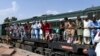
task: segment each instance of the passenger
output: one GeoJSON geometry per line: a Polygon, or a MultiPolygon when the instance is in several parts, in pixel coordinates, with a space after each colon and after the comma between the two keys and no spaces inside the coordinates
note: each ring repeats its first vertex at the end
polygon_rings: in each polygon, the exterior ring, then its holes
{"type": "Polygon", "coordinates": [[[10,32],[9,30],[10,33],[10,36],[13,36],[13,25],[10,25],[9,28],[10,32]]]}
{"type": "Polygon", "coordinates": [[[60,37],[59,40],[62,41],[64,40],[63,36],[64,30],[64,25],[62,21],[59,28],[59,33],[60,37]]]}
{"type": "Polygon", "coordinates": [[[43,20],[42,25],[43,35],[43,39],[45,39],[45,28],[46,22],[44,21],[43,20]]]}
{"type": "Polygon", "coordinates": [[[96,19],[95,16],[90,23],[89,26],[91,29],[91,44],[94,44],[94,41],[93,41],[96,34],[99,30],[98,28],[100,27],[99,23],[96,19]]]}
{"type": "Polygon", "coordinates": [[[9,33],[10,29],[9,25],[6,25],[5,31],[6,29],[6,34],[9,35],[10,31],[9,33]]]}
{"type": "Polygon", "coordinates": [[[73,39],[75,32],[74,26],[75,28],[74,21],[73,23],[70,19],[68,22],[68,25],[66,31],[68,36],[67,39],[67,43],[73,43],[73,40],[75,39],[73,39]]]}
{"type": "Polygon", "coordinates": [[[77,33],[77,37],[78,37],[76,41],[79,43],[77,44],[82,44],[83,40],[83,35],[82,37],[83,33],[83,28],[82,30],[83,26],[83,22],[81,18],[77,18],[76,23],[77,33]]]}
{"type": "Polygon", "coordinates": [[[39,33],[40,31],[39,27],[39,23],[40,22],[36,21],[35,26],[36,26],[36,30],[35,35],[36,35],[36,39],[41,39],[38,37],[40,37],[39,33]]]}
{"type": "Polygon", "coordinates": [[[26,37],[24,27],[21,23],[19,27],[20,38],[21,36],[21,40],[22,42],[24,37],[25,38],[26,37]]]}
{"type": "Polygon", "coordinates": [[[42,25],[40,21],[38,22],[37,23],[37,35],[38,39],[42,39],[42,28],[41,30],[42,25]]]}
{"type": "Polygon", "coordinates": [[[33,24],[31,26],[31,38],[36,38],[36,33],[35,35],[36,31],[36,26],[34,21],[33,24]]]}
{"type": "Polygon", "coordinates": [[[43,28],[42,26],[45,37],[46,40],[50,40],[50,30],[51,32],[50,28],[51,28],[50,24],[46,21],[43,22],[43,28]]]}
{"type": "MultiPolygon", "coordinates": [[[[59,33],[56,31],[60,31],[56,28],[55,29],[51,29],[51,33],[50,36],[51,34],[50,38],[51,36],[51,41],[56,40],[58,41],[59,39],[57,38],[59,38],[57,34],[59,33]]],[[[63,37],[62,36],[62,38],[63,38],[63,37]]]]}
{"type": "Polygon", "coordinates": [[[20,29],[20,24],[17,24],[18,30],[18,38],[21,38],[20,29]]]}
{"type": "Polygon", "coordinates": [[[67,40],[68,34],[67,34],[68,22],[69,21],[68,18],[63,19],[65,20],[64,25],[64,32],[63,37],[64,35],[64,40],[67,40]]]}
{"type": "Polygon", "coordinates": [[[45,23],[46,25],[45,21],[42,21],[41,25],[43,26],[41,28],[43,32],[43,39],[45,39],[45,23]]]}
{"type": "Polygon", "coordinates": [[[19,30],[18,29],[19,25],[17,23],[16,26],[16,37],[19,38],[19,31],[18,33],[19,30]]]}
{"type": "Polygon", "coordinates": [[[89,26],[90,20],[87,18],[86,17],[83,21],[83,22],[84,27],[83,34],[84,39],[83,37],[84,43],[85,44],[90,44],[90,31],[89,26]]]}
{"type": "Polygon", "coordinates": [[[95,51],[97,56],[100,56],[100,30],[96,35],[94,39],[95,44],[96,48],[95,46],[95,51]]]}
{"type": "Polygon", "coordinates": [[[71,33],[72,36],[71,36],[73,40],[72,41],[73,43],[76,37],[76,26],[74,21],[72,21],[71,33]]]}
{"type": "Polygon", "coordinates": [[[39,23],[40,32],[39,35],[40,35],[40,39],[43,39],[43,33],[42,26],[43,22],[41,20],[39,23]]]}
{"type": "Polygon", "coordinates": [[[12,37],[14,37],[14,24],[12,24],[12,37]]]}
{"type": "Polygon", "coordinates": [[[13,34],[14,32],[14,37],[17,38],[18,38],[19,34],[18,36],[18,25],[16,24],[14,24],[13,28],[14,26],[14,30],[13,34]]]}
{"type": "Polygon", "coordinates": [[[30,26],[29,22],[27,22],[24,27],[26,33],[26,37],[29,38],[31,37],[31,24],[30,26]]]}

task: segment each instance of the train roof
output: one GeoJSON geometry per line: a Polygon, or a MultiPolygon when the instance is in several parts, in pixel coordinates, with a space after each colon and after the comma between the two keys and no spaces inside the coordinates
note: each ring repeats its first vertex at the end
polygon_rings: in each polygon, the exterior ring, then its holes
{"type": "Polygon", "coordinates": [[[20,23],[30,21],[34,21],[45,20],[49,20],[62,18],[69,17],[81,16],[88,15],[86,14],[91,13],[100,12],[100,6],[96,6],[98,7],[93,7],[87,8],[83,10],[76,11],[72,12],[68,12],[54,15],[46,15],[38,16],[34,16],[34,17],[22,20],[19,20],[11,23],[20,23]]]}

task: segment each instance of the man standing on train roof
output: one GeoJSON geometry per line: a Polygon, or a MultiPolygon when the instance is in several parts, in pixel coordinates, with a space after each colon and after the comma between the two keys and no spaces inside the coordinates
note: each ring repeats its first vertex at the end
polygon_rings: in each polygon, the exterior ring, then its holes
{"type": "Polygon", "coordinates": [[[43,23],[41,19],[39,22],[40,33],[39,31],[40,37],[42,40],[43,38],[43,34],[42,25],[43,23]]]}
{"type": "Polygon", "coordinates": [[[96,56],[100,56],[100,32],[99,30],[95,36],[93,42],[94,40],[95,50],[96,56]]]}
{"type": "Polygon", "coordinates": [[[76,22],[76,27],[77,29],[76,28],[77,32],[78,37],[77,35],[77,40],[79,44],[82,44],[83,40],[83,35],[82,37],[83,33],[83,28],[82,30],[83,26],[83,24],[82,17],[81,19],[78,15],[76,22]]]}
{"type": "Polygon", "coordinates": [[[100,19],[98,17],[97,20],[99,25],[98,29],[99,28],[97,33],[96,34],[94,38],[94,42],[96,46],[95,49],[96,56],[100,56],[100,19]]]}
{"type": "Polygon", "coordinates": [[[83,25],[84,29],[83,31],[83,35],[84,39],[83,37],[84,43],[85,44],[90,44],[90,39],[89,41],[90,37],[90,32],[89,25],[90,21],[89,18],[85,18],[83,21],[83,25]]]}
{"type": "Polygon", "coordinates": [[[68,43],[73,43],[73,42],[75,35],[75,24],[70,18],[65,24],[65,29],[64,36],[65,34],[65,39],[67,42],[68,43]]]}
{"type": "Polygon", "coordinates": [[[10,29],[10,36],[13,36],[13,26],[12,24],[8,27],[10,27],[9,31],[10,29]]]}
{"type": "Polygon", "coordinates": [[[91,22],[89,24],[89,28],[92,28],[90,29],[91,31],[91,44],[94,44],[94,40],[93,42],[95,36],[99,30],[100,25],[99,24],[99,23],[96,18],[97,17],[93,17],[91,22]]]}
{"type": "Polygon", "coordinates": [[[38,39],[43,39],[41,38],[42,30],[41,29],[42,25],[40,21],[38,21],[37,24],[37,29],[38,39]]]}
{"type": "Polygon", "coordinates": [[[100,51],[99,53],[100,49],[100,30],[98,29],[100,27],[100,26],[100,25],[97,23],[99,22],[95,19],[97,18],[93,18],[91,22],[90,21],[91,26],[90,24],[91,28],[91,35],[93,36],[90,36],[94,39],[93,40],[91,39],[93,43],[92,42],[93,46],[88,49],[88,55],[91,56],[100,56],[100,51]],[[99,25],[99,26],[99,27],[97,26],[99,25]],[[94,22],[93,23],[93,21],[94,21],[94,22]]]}
{"type": "Polygon", "coordinates": [[[31,31],[30,33],[31,27],[31,26],[29,22],[27,22],[24,27],[26,33],[26,37],[29,38],[31,37],[31,31]]]}
{"type": "Polygon", "coordinates": [[[68,35],[67,36],[67,31],[66,31],[68,27],[68,18],[66,18],[68,17],[64,18],[65,23],[64,21],[64,35],[63,33],[64,37],[63,39],[66,40],[66,38],[68,35]]]}
{"type": "Polygon", "coordinates": [[[35,36],[36,34],[36,39],[40,39],[40,34],[41,26],[42,26],[40,22],[38,21],[37,20],[34,26],[35,28],[36,26],[35,36]]]}
{"type": "Polygon", "coordinates": [[[35,38],[38,39],[39,38],[38,33],[39,32],[38,29],[38,22],[36,20],[34,25],[35,33],[35,38]]]}
{"type": "Polygon", "coordinates": [[[17,39],[18,35],[18,25],[16,24],[14,24],[13,28],[14,26],[14,31],[13,34],[14,32],[14,37],[16,37],[17,39]]]}
{"type": "Polygon", "coordinates": [[[12,31],[12,37],[14,37],[14,25],[13,23],[11,27],[12,31]]]}
{"type": "Polygon", "coordinates": [[[37,22],[34,21],[31,26],[31,38],[36,38],[36,33],[35,35],[36,31],[36,27],[35,23],[37,22]]]}
{"type": "Polygon", "coordinates": [[[64,36],[63,37],[64,29],[64,24],[65,23],[61,22],[59,28],[59,34],[60,36],[59,40],[62,41],[65,39],[63,38],[64,36]]]}
{"type": "Polygon", "coordinates": [[[19,32],[21,39],[22,42],[23,40],[23,38],[26,37],[25,34],[24,26],[20,23],[19,26],[19,32]]]}
{"type": "Polygon", "coordinates": [[[96,45],[95,50],[97,56],[100,56],[100,31],[98,31],[94,39],[95,45],[96,45]]]}
{"type": "Polygon", "coordinates": [[[47,21],[43,21],[42,30],[43,28],[44,35],[46,40],[49,40],[50,39],[50,35],[51,29],[50,30],[51,26],[47,21]]]}

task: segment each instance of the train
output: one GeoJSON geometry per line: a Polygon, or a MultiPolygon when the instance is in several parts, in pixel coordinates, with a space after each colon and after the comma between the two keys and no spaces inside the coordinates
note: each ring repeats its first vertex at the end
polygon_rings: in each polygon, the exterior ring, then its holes
{"type": "MultiPolygon", "coordinates": [[[[21,41],[20,38],[10,38],[12,39],[11,42],[13,46],[16,46],[16,43],[19,43],[21,46],[21,44],[26,45],[28,45],[32,47],[32,52],[34,52],[47,56],[83,56],[88,54],[84,54],[83,51],[83,50],[89,46],[91,45],[85,45],[73,44],[69,44],[63,41],[53,40],[55,41],[47,41],[39,39],[36,39],[24,38],[24,41],[21,41]]],[[[0,36],[4,36],[7,34],[5,29],[7,25],[7,24],[11,23],[9,24],[18,23],[23,23],[21,24],[28,22],[32,23],[30,22],[35,21],[46,20],[53,25],[52,28],[56,28],[56,30],[59,26],[60,21],[61,22],[65,22],[63,21],[67,18],[69,19],[76,20],[78,15],[79,16],[82,18],[87,18],[85,17],[93,18],[91,17],[95,15],[99,15],[100,13],[100,6],[97,7],[96,7],[86,8],[88,9],[78,11],[65,13],[61,14],[53,15],[44,15],[39,17],[37,16],[27,19],[23,20],[16,21],[2,24],[0,26],[0,36]]],[[[0,39],[3,40],[5,39],[2,37],[0,39]]],[[[100,16],[96,16],[98,17],[100,16]]],[[[20,46],[19,48],[21,48],[20,46]]]]}

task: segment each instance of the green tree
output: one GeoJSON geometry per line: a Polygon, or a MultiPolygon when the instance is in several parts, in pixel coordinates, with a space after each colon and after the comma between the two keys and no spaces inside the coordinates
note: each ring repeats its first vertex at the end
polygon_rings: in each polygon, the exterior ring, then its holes
{"type": "Polygon", "coordinates": [[[4,23],[9,23],[10,21],[9,17],[8,17],[4,19],[4,23]]]}
{"type": "Polygon", "coordinates": [[[16,17],[12,17],[10,20],[12,21],[10,22],[17,21],[17,18],[16,17]]]}

